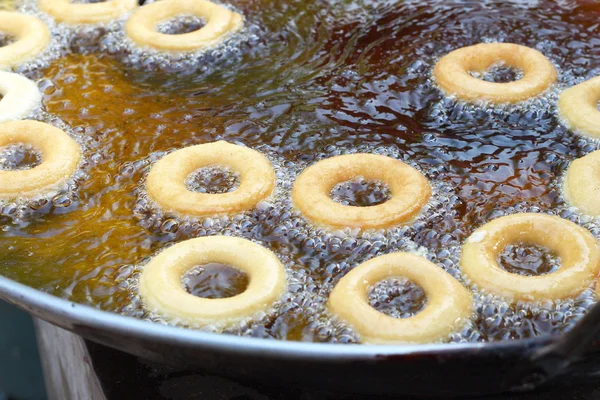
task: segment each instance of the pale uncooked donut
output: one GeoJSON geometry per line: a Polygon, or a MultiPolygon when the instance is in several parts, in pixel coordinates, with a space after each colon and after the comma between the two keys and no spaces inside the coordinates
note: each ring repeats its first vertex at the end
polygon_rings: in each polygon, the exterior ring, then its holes
{"type": "Polygon", "coordinates": [[[81,161],[82,154],[80,145],[63,131],[51,125],[37,121],[25,120],[0,123],[0,148],[12,144],[29,144],[41,153],[41,164],[27,170],[0,170],[0,198],[25,198],[44,193],[58,187],[75,172],[81,161]]]}
{"type": "Polygon", "coordinates": [[[286,284],[286,273],[284,267],[272,252],[255,243],[245,239],[223,236],[212,236],[193,239],[178,243],[155,256],[144,268],[140,276],[139,293],[146,307],[171,321],[176,321],[192,327],[199,327],[207,325],[226,326],[242,320],[251,318],[260,312],[265,312],[283,294],[286,284]],[[215,299],[201,298],[188,293],[184,288],[182,282],[183,275],[192,268],[209,263],[220,263],[238,268],[247,274],[249,281],[246,291],[232,297],[215,299]]]}
{"type": "Polygon", "coordinates": [[[558,217],[542,214],[524,213],[500,217],[484,225],[471,234],[463,246],[460,264],[463,272],[467,276],[477,285],[487,291],[514,301],[521,300],[527,301],[566,298],[577,294],[586,288],[596,279],[600,265],[600,246],[591,233],[574,223],[558,217]],[[498,265],[498,255],[507,245],[519,243],[540,245],[556,252],[561,257],[561,266],[557,271],[541,276],[524,276],[507,272],[498,265]]]}
{"type": "Polygon", "coordinates": [[[69,24],[92,24],[112,21],[129,11],[134,10],[138,5],[138,0],[108,0],[103,2],[93,3],[74,3],[69,0],[38,0],[38,5],[41,10],[50,15],[57,21],[69,24]]]}
{"type": "Polygon", "coordinates": [[[537,96],[550,87],[557,79],[557,72],[551,62],[541,53],[534,49],[512,43],[483,43],[466,47],[455,50],[441,58],[435,67],[433,75],[436,82],[447,95],[454,95],[463,100],[473,102],[480,100],[499,104],[506,103],[516,103],[537,96]],[[470,72],[483,73],[493,66],[499,64],[521,69],[524,75],[520,80],[504,83],[488,82],[471,76],[470,72]]]}
{"type": "Polygon", "coordinates": [[[572,205],[580,209],[583,213],[594,216],[600,216],[600,149],[573,161],[567,170],[563,184],[563,192],[568,202],[572,205]]]}
{"type": "Polygon", "coordinates": [[[334,288],[329,298],[328,305],[330,311],[354,327],[361,336],[364,343],[392,344],[428,343],[445,339],[472,315],[472,294],[447,272],[422,257],[407,253],[393,253],[372,259],[356,267],[343,277],[334,288]],[[414,316],[407,318],[394,318],[378,311],[371,307],[368,300],[368,288],[389,277],[405,277],[422,288],[427,298],[425,308],[414,316]]]}
{"type": "Polygon", "coordinates": [[[352,154],[333,157],[318,162],[307,168],[299,175],[294,183],[292,193],[293,204],[310,220],[316,224],[334,228],[343,228],[347,227],[365,229],[383,228],[410,222],[421,210],[431,197],[431,188],[427,180],[419,171],[400,161],[387,156],[368,154],[352,154]],[[349,206],[338,203],[331,199],[330,192],[336,184],[350,180],[359,176],[372,180],[382,180],[391,190],[391,199],[379,205],[361,207],[349,206]]]}
{"type": "Polygon", "coordinates": [[[243,27],[243,18],[240,14],[233,12],[222,6],[206,0],[161,0],[141,7],[134,12],[127,22],[125,28],[127,34],[139,47],[149,47],[159,51],[176,52],[188,52],[212,47],[218,44],[243,27]],[[179,15],[189,15],[189,13],[206,20],[206,25],[200,29],[192,32],[180,34],[164,34],[156,31],[156,25],[160,22],[179,15]]]}
{"type": "Polygon", "coordinates": [[[600,112],[598,109],[598,104],[600,100],[600,76],[599,76],[567,89],[562,92],[559,98],[559,112],[562,117],[568,124],[570,128],[582,134],[596,138],[600,138],[600,112]]]}
{"type": "Polygon", "coordinates": [[[50,33],[46,24],[36,17],[16,12],[4,11],[0,11],[0,32],[7,34],[15,38],[14,42],[5,46],[0,47],[0,69],[9,69],[15,67],[40,55],[44,49],[48,46],[50,39],[50,33]]]}
{"type": "Polygon", "coordinates": [[[25,77],[15,73],[0,71],[0,93],[3,97],[0,101],[0,123],[7,121],[20,119],[28,116],[32,110],[41,104],[42,96],[35,82],[30,80],[25,77]]]}
{"type": "Polygon", "coordinates": [[[146,183],[148,194],[163,210],[183,215],[196,216],[207,216],[232,214],[250,210],[272,193],[275,186],[275,173],[271,164],[265,156],[255,150],[221,141],[212,143],[197,145],[178,150],[165,156],[151,168],[146,183]],[[192,173],[200,168],[209,166],[221,166],[228,167],[239,174],[240,184],[238,188],[230,192],[217,194],[199,193],[191,191],[186,187],[186,178],[192,173]]]}

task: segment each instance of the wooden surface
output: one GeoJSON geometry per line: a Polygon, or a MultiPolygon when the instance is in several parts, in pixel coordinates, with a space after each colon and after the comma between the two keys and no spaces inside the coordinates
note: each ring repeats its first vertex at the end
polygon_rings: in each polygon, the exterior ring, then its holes
{"type": "Polygon", "coordinates": [[[91,358],[82,338],[39,319],[34,320],[46,387],[49,400],[107,400],[91,364],[91,358]]]}

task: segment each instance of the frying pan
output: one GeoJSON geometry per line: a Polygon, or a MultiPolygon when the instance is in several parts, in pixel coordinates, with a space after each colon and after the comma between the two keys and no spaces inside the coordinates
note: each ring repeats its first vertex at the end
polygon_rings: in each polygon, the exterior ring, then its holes
{"type": "Polygon", "coordinates": [[[0,298],[21,308],[32,315],[100,344],[149,360],[182,368],[197,369],[243,381],[328,390],[333,392],[377,395],[442,396],[480,395],[514,391],[530,391],[551,384],[574,384],[600,378],[600,304],[594,306],[578,324],[561,336],[548,336],[528,339],[489,343],[446,344],[378,346],[374,345],[349,345],[291,342],[209,333],[157,324],[96,309],[56,297],[0,276],[0,298]]]}
{"type": "Polygon", "coordinates": [[[372,345],[350,345],[288,342],[210,333],[162,325],[96,309],[64,300],[2,277],[0,277],[0,298],[18,306],[33,315],[90,340],[145,359],[182,368],[196,369],[242,381],[320,389],[341,393],[352,393],[372,395],[403,395],[436,396],[478,395],[504,392],[533,390],[544,385],[558,382],[573,384],[600,376],[600,304],[594,306],[578,324],[562,336],[552,336],[492,343],[445,344],[380,346],[372,345]]]}

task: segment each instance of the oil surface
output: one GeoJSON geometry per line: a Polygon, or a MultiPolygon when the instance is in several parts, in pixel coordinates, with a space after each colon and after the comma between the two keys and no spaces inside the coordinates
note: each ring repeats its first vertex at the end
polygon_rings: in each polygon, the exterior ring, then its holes
{"type": "MultiPolygon", "coordinates": [[[[123,22],[83,29],[52,25],[54,45],[43,57],[20,70],[38,81],[44,95],[44,110],[32,116],[63,127],[84,145],[86,159],[76,185],[70,186],[64,198],[41,199],[30,204],[4,204],[0,215],[0,274],[55,295],[107,310],[167,323],[144,309],[136,294],[136,277],[150,257],[171,244],[196,236],[223,234],[250,238],[275,251],[289,272],[287,293],[267,314],[228,329],[227,333],[290,340],[349,343],[361,341],[352,328],[328,315],[325,302],[334,284],[351,268],[378,255],[396,251],[418,251],[475,291],[475,312],[471,322],[448,339],[453,342],[506,340],[556,333],[567,329],[597,301],[591,287],[575,299],[512,304],[478,290],[465,280],[458,265],[461,244],[474,229],[498,216],[526,211],[556,214],[580,224],[600,238],[600,223],[566,206],[559,190],[560,178],[569,162],[598,148],[598,144],[570,133],[555,116],[557,92],[600,73],[600,4],[584,1],[398,1],[232,0],[230,4],[245,16],[248,29],[237,39],[212,52],[172,58],[133,49],[122,37],[123,22]],[[376,232],[330,231],[312,226],[290,207],[290,186],[300,170],[322,158],[360,151],[394,156],[420,169],[432,183],[435,195],[415,224],[376,232]],[[278,188],[274,196],[251,212],[230,218],[184,220],[158,211],[144,195],[143,180],[150,166],[168,151],[222,139],[262,151],[276,167],[278,188]],[[541,50],[559,70],[559,84],[539,98],[514,107],[469,105],[444,97],[430,78],[436,59],[456,48],[489,41],[513,42],[541,50]]],[[[369,299],[375,308],[397,317],[407,317],[427,303],[418,289],[399,278],[372,287],[369,299]]],[[[385,188],[369,182],[351,182],[336,189],[341,200],[359,204],[386,200],[385,188]]],[[[508,252],[513,265],[522,256],[530,274],[549,272],[553,258],[538,250],[512,248],[508,252]]],[[[221,171],[210,177],[199,170],[193,188],[207,191],[232,190],[236,178],[221,171]]],[[[498,68],[481,78],[496,81],[519,79],[519,72],[498,68]]],[[[165,32],[177,32],[198,21],[183,20],[178,27],[160,25],[165,32]]],[[[35,13],[35,7],[26,4],[25,11],[35,13]]]]}

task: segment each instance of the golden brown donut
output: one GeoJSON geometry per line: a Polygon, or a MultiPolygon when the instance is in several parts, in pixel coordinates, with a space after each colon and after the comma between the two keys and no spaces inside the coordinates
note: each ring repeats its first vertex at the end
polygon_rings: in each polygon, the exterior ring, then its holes
{"type": "Polygon", "coordinates": [[[463,272],[467,276],[479,287],[491,293],[516,301],[521,300],[528,301],[566,298],[577,294],[586,288],[596,279],[600,263],[600,246],[591,233],[574,223],[558,217],[542,214],[524,213],[500,217],[484,225],[471,234],[463,246],[460,264],[463,272]],[[540,245],[556,252],[561,257],[561,266],[557,271],[541,276],[523,276],[507,272],[498,265],[498,255],[507,245],[519,243],[540,245]]]}
{"type": "Polygon", "coordinates": [[[0,124],[0,148],[12,144],[27,144],[32,146],[41,153],[41,164],[27,170],[0,170],[0,198],[10,199],[17,198],[26,198],[41,194],[58,187],[74,173],[80,164],[82,154],[80,145],[63,131],[49,124],[30,120],[5,122],[0,124]]]}
{"type": "Polygon", "coordinates": [[[567,89],[562,92],[559,98],[559,111],[560,115],[567,123],[570,128],[584,135],[596,138],[600,138],[600,112],[598,109],[598,104],[600,100],[600,76],[599,76],[567,89]]]}
{"type": "Polygon", "coordinates": [[[140,47],[149,47],[159,51],[180,52],[195,51],[215,46],[243,27],[243,18],[240,14],[233,12],[222,6],[206,0],[160,0],[137,9],[128,20],[125,27],[126,34],[140,47]],[[191,14],[206,20],[206,25],[200,29],[192,32],[181,34],[164,34],[157,31],[156,26],[159,22],[164,21],[176,16],[191,14]]]}
{"type": "Polygon", "coordinates": [[[557,79],[557,72],[551,62],[541,53],[534,49],[512,43],[482,43],[475,45],[461,48],[453,51],[441,58],[434,68],[433,76],[440,88],[448,95],[454,95],[465,101],[472,102],[482,100],[498,104],[507,103],[516,103],[539,95],[551,86],[557,79]],[[488,82],[471,76],[470,72],[483,73],[495,65],[500,64],[520,69],[523,73],[523,78],[516,81],[504,83],[488,82]]]}
{"type": "Polygon", "coordinates": [[[567,170],[563,183],[563,193],[568,203],[580,209],[583,213],[594,216],[600,216],[600,149],[573,161],[567,170]]]}
{"type": "Polygon", "coordinates": [[[2,122],[19,119],[26,117],[31,113],[31,111],[41,104],[42,95],[36,83],[25,77],[15,73],[10,72],[0,71],[0,93],[3,97],[0,101],[0,122],[2,122]]]}
{"type": "Polygon", "coordinates": [[[103,2],[93,3],[74,3],[69,0],[38,0],[38,6],[44,12],[50,15],[57,21],[69,24],[92,24],[106,22],[116,19],[125,13],[134,9],[138,6],[138,0],[108,0],[103,2]]]}
{"type": "Polygon", "coordinates": [[[445,339],[472,315],[472,294],[449,274],[424,258],[413,254],[400,252],[377,257],[359,265],[342,278],[334,288],[328,300],[328,306],[330,311],[354,327],[361,336],[364,343],[395,344],[428,343],[445,339]],[[427,304],[421,312],[409,318],[393,318],[378,311],[371,307],[368,300],[368,288],[389,277],[405,277],[422,288],[427,296],[427,304]]]}
{"type": "Polygon", "coordinates": [[[9,69],[20,65],[25,62],[29,61],[39,55],[48,46],[50,39],[50,33],[46,24],[36,17],[16,12],[4,11],[0,11],[0,32],[7,34],[15,38],[14,42],[0,48],[0,69],[9,69]]]}
{"type": "Polygon", "coordinates": [[[206,216],[234,214],[252,209],[261,201],[267,198],[272,193],[275,186],[275,173],[271,164],[265,156],[255,150],[221,141],[193,146],[178,150],[165,156],[151,168],[146,183],[147,192],[151,199],[159,205],[163,210],[182,215],[195,216],[199,217],[206,216]],[[198,169],[210,166],[221,166],[228,167],[239,174],[240,184],[238,188],[230,192],[214,194],[192,192],[188,189],[185,182],[187,177],[198,169]]]}
{"type": "Polygon", "coordinates": [[[386,156],[361,153],[334,157],[322,160],[305,169],[297,178],[293,185],[292,196],[293,204],[300,212],[314,223],[332,228],[343,228],[347,227],[365,229],[386,228],[391,226],[410,222],[428,201],[431,195],[431,188],[426,178],[414,168],[398,160],[386,156]],[[391,199],[382,204],[364,207],[347,206],[336,202],[330,197],[330,192],[336,184],[350,180],[360,176],[372,180],[382,180],[391,190],[391,199]]]}
{"type": "Polygon", "coordinates": [[[171,321],[176,321],[192,327],[199,327],[207,325],[227,326],[242,320],[251,318],[260,312],[266,311],[283,294],[286,284],[286,271],[274,253],[259,245],[246,239],[224,236],[211,236],[188,240],[179,243],[159,253],[145,266],[140,276],[139,293],[146,307],[171,321]],[[243,293],[227,298],[211,299],[194,296],[185,290],[182,283],[182,276],[192,268],[209,263],[219,263],[233,266],[245,272],[249,279],[248,287],[243,293]]]}

